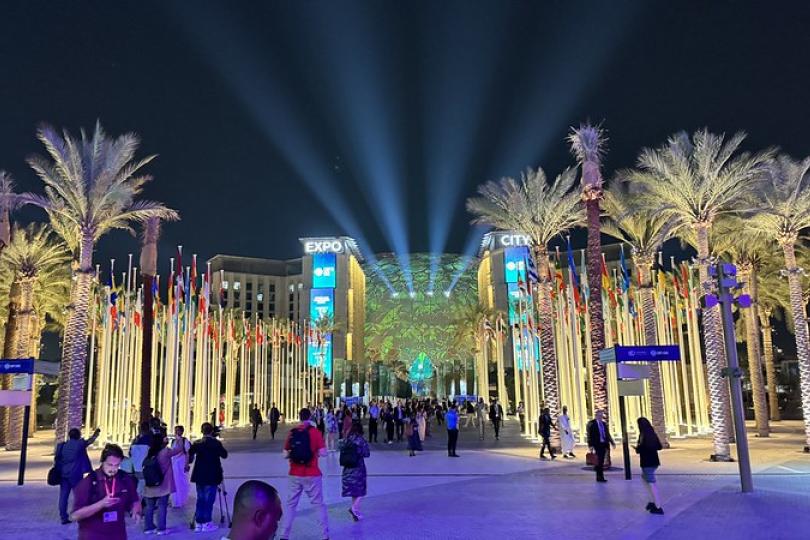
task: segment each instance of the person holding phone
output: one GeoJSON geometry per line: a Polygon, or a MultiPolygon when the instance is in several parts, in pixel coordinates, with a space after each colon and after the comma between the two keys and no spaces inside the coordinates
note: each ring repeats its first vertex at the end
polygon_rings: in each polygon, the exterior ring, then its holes
{"type": "Polygon", "coordinates": [[[70,517],[79,524],[79,540],[127,540],[125,519],[126,514],[130,513],[136,522],[140,519],[142,510],[134,479],[119,470],[125,454],[118,445],[108,444],[103,450],[101,456],[101,466],[86,477],[78,484],[74,492],[75,498],[74,510],[70,517]]]}

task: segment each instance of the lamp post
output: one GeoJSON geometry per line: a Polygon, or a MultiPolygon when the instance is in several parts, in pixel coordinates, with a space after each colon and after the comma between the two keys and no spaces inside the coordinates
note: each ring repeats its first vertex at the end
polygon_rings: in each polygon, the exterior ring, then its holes
{"type": "Polygon", "coordinates": [[[737,354],[732,307],[735,303],[741,308],[750,308],[752,299],[747,295],[740,295],[735,298],[733,294],[734,290],[740,287],[736,277],[737,271],[733,264],[720,262],[709,267],[709,275],[717,280],[719,296],[708,294],[705,301],[708,309],[720,303],[724,337],[728,366],[722,370],[722,375],[729,380],[732,411],[735,433],[742,493],[753,492],[753,484],[745,422],[744,409],[741,383],[742,371],[739,365],[737,354]]]}

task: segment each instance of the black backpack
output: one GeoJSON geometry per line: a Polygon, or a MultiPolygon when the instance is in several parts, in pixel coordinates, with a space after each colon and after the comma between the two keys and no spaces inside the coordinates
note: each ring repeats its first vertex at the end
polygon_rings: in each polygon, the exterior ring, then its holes
{"type": "Polygon", "coordinates": [[[357,446],[351,441],[347,439],[344,442],[340,452],[339,462],[342,467],[349,468],[356,468],[359,464],[359,458],[357,446]]]}
{"type": "Polygon", "coordinates": [[[313,454],[310,443],[310,438],[308,432],[310,428],[308,427],[302,429],[298,428],[291,430],[289,459],[296,464],[304,465],[308,464],[313,458],[313,454]]]}
{"type": "Polygon", "coordinates": [[[148,487],[156,487],[161,485],[164,479],[164,475],[157,458],[157,456],[151,456],[144,459],[143,466],[143,474],[145,485],[148,487]]]}

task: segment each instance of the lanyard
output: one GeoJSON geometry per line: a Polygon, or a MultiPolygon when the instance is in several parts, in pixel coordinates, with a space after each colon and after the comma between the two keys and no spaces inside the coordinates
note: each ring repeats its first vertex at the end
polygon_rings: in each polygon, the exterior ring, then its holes
{"type": "Polygon", "coordinates": [[[113,477],[112,484],[112,489],[110,490],[108,489],[108,485],[107,478],[105,478],[104,483],[104,488],[106,493],[108,497],[114,497],[116,484],[116,477],[113,477]]]}

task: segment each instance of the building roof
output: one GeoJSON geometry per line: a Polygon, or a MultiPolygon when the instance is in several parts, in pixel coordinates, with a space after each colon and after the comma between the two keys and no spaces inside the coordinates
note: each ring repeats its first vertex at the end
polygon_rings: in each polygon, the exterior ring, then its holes
{"type": "Polygon", "coordinates": [[[279,277],[298,275],[302,274],[302,259],[279,260],[219,254],[209,259],[212,273],[222,271],[260,275],[281,276],[279,277]]]}

